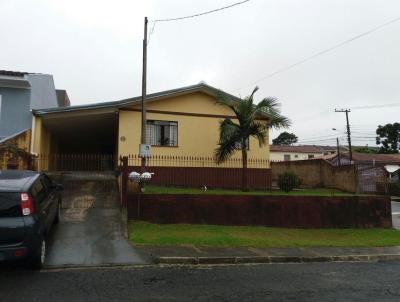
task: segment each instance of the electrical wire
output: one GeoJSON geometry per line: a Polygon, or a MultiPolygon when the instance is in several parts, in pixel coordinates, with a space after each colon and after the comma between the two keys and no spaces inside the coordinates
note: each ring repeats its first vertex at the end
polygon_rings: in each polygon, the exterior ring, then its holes
{"type": "Polygon", "coordinates": [[[181,17],[169,18],[161,19],[157,19],[151,22],[164,22],[177,21],[186,19],[191,18],[202,16],[204,15],[213,13],[230,8],[236,6],[243,4],[250,1],[251,0],[244,0],[246,1],[242,1],[234,3],[230,5],[207,11],[191,15],[181,17]]]}
{"type": "Polygon", "coordinates": [[[369,30],[359,34],[341,42],[321,51],[287,66],[277,70],[251,83],[248,85],[253,85],[259,82],[270,78],[297,66],[305,63],[322,55],[332,51],[338,48],[354,41],[374,32],[382,28],[392,24],[396,22],[400,21],[400,17],[399,17],[377,26],[369,30]]]}
{"type": "Polygon", "coordinates": [[[203,16],[205,15],[214,13],[227,9],[243,4],[250,1],[251,0],[245,0],[243,1],[237,2],[232,4],[215,9],[203,12],[185,16],[180,17],[168,18],[152,20],[148,22],[153,24],[149,32],[147,45],[150,41],[150,37],[154,32],[155,27],[157,22],[164,22],[179,21],[187,19],[192,18],[203,16]]]}

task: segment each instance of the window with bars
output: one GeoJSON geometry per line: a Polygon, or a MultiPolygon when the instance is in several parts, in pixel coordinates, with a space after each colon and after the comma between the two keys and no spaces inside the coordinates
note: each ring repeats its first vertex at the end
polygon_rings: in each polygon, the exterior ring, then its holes
{"type": "Polygon", "coordinates": [[[155,146],[178,146],[178,122],[167,121],[147,120],[147,136],[148,144],[155,146]]]}

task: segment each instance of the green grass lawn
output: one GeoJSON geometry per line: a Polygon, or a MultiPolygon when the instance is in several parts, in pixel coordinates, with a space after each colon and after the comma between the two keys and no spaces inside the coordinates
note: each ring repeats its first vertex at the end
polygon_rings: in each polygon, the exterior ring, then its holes
{"type": "Polygon", "coordinates": [[[390,229],[294,229],[240,226],[191,225],[179,224],[165,224],[161,225],[144,222],[129,222],[129,240],[134,244],[162,246],[188,245],[201,246],[228,247],[330,247],[368,247],[391,246],[400,245],[400,231],[390,229]]]}
{"type": "Polygon", "coordinates": [[[263,191],[257,191],[243,192],[239,190],[219,189],[209,189],[204,192],[199,188],[172,187],[167,187],[151,185],[146,185],[145,190],[145,194],[200,194],[223,195],[280,195],[303,196],[350,196],[354,195],[354,194],[333,189],[326,189],[322,188],[314,189],[301,189],[293,191],[287,193],[279,190],[263,191]]]}

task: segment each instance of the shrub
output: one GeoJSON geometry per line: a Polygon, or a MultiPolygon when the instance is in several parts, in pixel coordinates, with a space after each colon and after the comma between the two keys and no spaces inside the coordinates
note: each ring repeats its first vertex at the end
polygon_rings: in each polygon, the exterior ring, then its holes
{"type": "Polygon", "coordinates": [[[295,173],[291,171],[287,171],[282,174],[279,174],[278,179],[278,185],[281,190],[286,192],[290,192],[291,191],[299,185],[299,178],[295,173]]]}

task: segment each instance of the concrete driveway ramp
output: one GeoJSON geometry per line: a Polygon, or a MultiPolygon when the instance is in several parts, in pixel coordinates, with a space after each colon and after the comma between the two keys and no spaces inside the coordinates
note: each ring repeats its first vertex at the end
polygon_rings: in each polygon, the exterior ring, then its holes
{"type": "Polygon", "coordinates": [[[119,193],[115,177],[109,178],[109,174],[96,179],[92,177],[85,178],[80,175],[76,177],[72,176],[63,179],[64,189],[60,223],[54,227],[48,243],[48,252],[46,262],[46,266],[84,266],[134,264],[143,264],[150,263],[150,259],[134,249],[124,237],[122,228],[121,211],[119,205],[119,193]]]}

